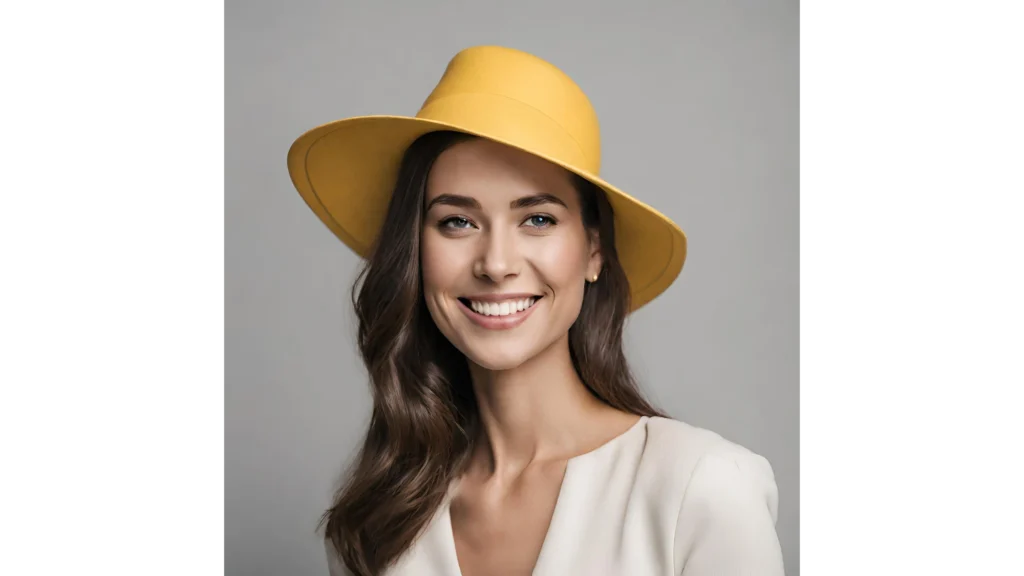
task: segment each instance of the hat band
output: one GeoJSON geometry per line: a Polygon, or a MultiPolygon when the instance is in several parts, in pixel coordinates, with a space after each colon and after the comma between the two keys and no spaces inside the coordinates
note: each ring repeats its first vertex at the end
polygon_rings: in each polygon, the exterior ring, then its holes
{"type": "Polygon", "coordinates": [[[538,109],[514,99],[502,95],[482,93],[460,93],[429,100],[417,114],[418,118],[441,122],[475,134],[502,142],[597,175],[600,167],[599,159],[588,159],[576,139],[556,121],[538,109]]]}

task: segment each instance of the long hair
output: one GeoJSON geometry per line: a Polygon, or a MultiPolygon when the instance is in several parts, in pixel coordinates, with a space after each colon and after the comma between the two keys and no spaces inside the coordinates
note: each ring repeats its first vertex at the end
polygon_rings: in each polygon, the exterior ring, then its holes
{"type": "MultiPolygon", "coordinates": [[[[379,575],[413,543],[441,505],[452,482],[464,468],[481,425],[466,358],[440,332],[429,313],[421,290],[420,247],[427,177],[438,155],[455,144],[474,137],[456,132],[440,131],[421,136],[406,151],[378,238],[353,287],[352,298],[358,322],[358,345],[371,381],[373,408],[365,440],[331,506],[320,522],[342,561],[355,576],[379,575]]],[[[665,416],[644,399],[628,367],[622,344],[624,323],[630,307],[629,283],[616,255],[612,209],[603,191],[584,179],[573,175],[581,202],[584,226],[599,233],[603,268],[598,280],[586,285],[581,312],[569,331],[570,353],[575,369],[591,393],[608,405],[638,415],[665,416]]]]}

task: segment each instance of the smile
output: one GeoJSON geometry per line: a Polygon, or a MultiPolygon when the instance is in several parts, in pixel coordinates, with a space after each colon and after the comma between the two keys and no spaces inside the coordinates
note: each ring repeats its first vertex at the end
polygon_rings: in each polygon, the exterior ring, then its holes
{"type": "Polygon", "coordinates": [[[504,330],[514,328],[523,322],[534,309],[535,305],[543,297],[531,295],[517,295],[506,298],[498,299],[493,296],[478,299],[462,297],[458,299],[460,309],[476,324],[484,328],[495,330],[504,330]]]}

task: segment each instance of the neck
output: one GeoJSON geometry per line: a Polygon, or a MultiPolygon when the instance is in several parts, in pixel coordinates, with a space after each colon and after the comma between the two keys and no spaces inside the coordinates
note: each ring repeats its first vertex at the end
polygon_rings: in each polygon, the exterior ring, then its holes
{"type": "Polygon", "coordinates": [[[614,411],[590,393],[575,371],[571,360],[567,336],[546,350],[514,369],[497,371],[485,369],[470,362],[470,368],[481,420],[481,436],[478,440],[473,459],[485,473],[508,477],[515,477],[530,464],[566,458],[579,448],[582,438],[593,425],[594,417],[614,411]]]}

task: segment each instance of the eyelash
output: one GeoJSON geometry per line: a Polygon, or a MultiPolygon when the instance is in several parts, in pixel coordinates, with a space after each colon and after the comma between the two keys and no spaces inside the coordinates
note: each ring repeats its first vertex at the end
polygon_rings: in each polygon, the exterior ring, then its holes
{"type": "MultiPolygon", "coordinates": [[[[469,224],[473,224],[468,218],[460,216],[454,216],[443,219],[439,223],[439,227],[443,229],[461,230],[467,228],[449,226],[449,223],[457,221],[461,221],[469,224]]],[[[545,214],[533,214],[528,216],[524,222],[532,220],[536,218],[541,218],[545,219],[549,222],[547,225],[535,226],[530,227],[541,229],[546,229],[558,224],[557,220],[552,216],[545,214]]]]}

